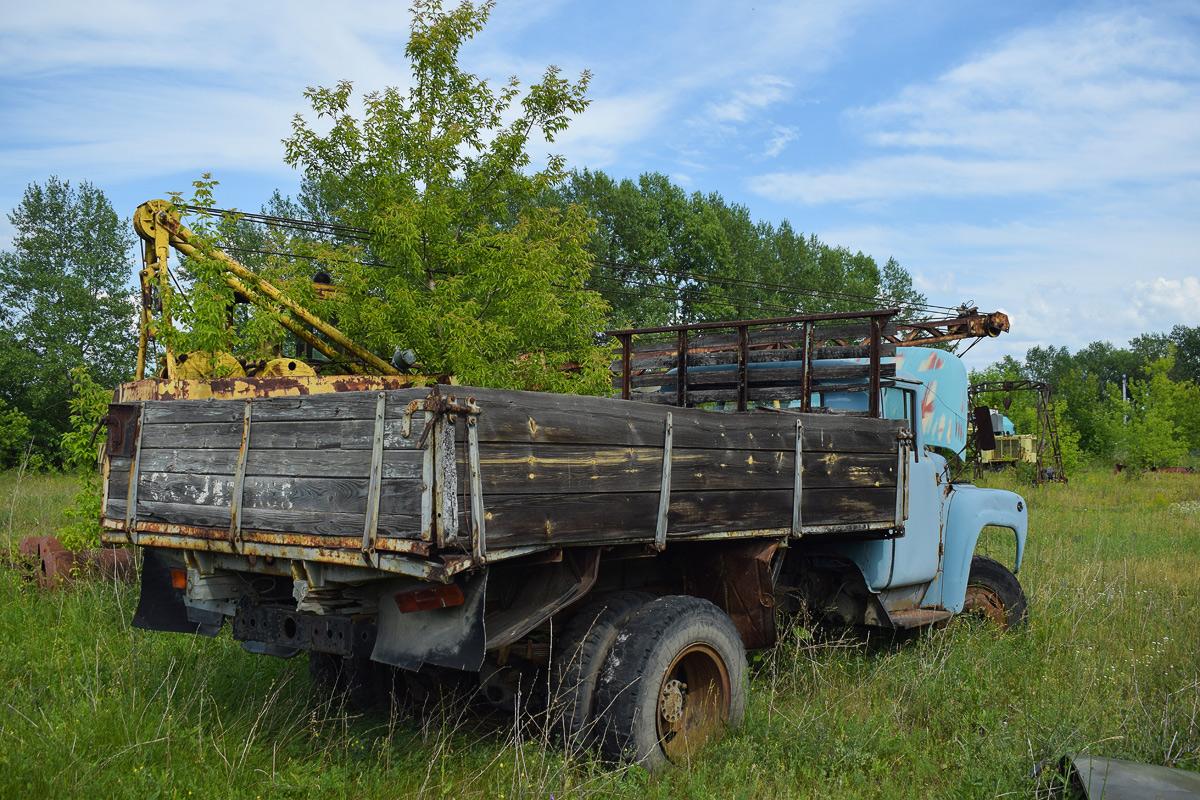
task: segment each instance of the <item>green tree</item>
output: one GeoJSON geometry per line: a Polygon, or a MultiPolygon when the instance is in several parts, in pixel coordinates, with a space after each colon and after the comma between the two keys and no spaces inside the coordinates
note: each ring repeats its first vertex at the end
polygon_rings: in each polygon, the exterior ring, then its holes
{"type": "Polygon", "coordinates": [[[589,285],[609,299],[618,325],[644,326],[719,319],[765,317],[873,308],[891,304],[906,307],[901,318],[919,316],[908,306],[924,304],[925,298],[913,289],[911,276],[892,258],[881,269],[871,257],[822,243],[816,236],[798,234],[786,220],[777,226],[755,221],[747,207],[728,203],[717,193],[688,193],[660,173],[645,173],[637,179],[616,181],[600,171],[577,170],[542,202],[580,204],[598,221],[588,246],[597,263],[589,285]]]}
{"type": "Polygon", "coordinates": [[[26,455],[31,453],[31,445],[35,443],[31,431],[31,424],[29,418],[17,409],[9,407],[4,401],[0,399],[0,470],[19,466],[26,461],[26,455]]]}
{"type": "Polygon", "coordinates": [[[1190,381],[1200,385],[1200,326],[1192,327],[1181,325],[1174,325],[1169,337],[1175,348],[1175,367],[1171,377],[1178,382],[1190,381]]]}
{"type": "Polygon", "coordinates": [[[369,230],[369,259],[360,250],[329,249],[326,267],[342,290],[334,299],[309,301],[365,347],[390,356],[397,347],[412,348],[425,372],[457,374],[464,382],[503,387],[596,392],[608,390],[607,355],[595,346],[595,334],[605,327],[606,303],[585,287],[592,261],[586,246],[594,224],[579,206],[542,206],[536,201],[566,175],[563,158],[550,154],[543,169],[532,169],[531,144],[538,136],[549,144],[584,107],[588,73],[571,83],[552,67],[523,92],[515,77],[499,88],[460,69],[459,49],[484,27],[494,3],[462,3],[448,11],[437,2],[417,3],[406,53],[412,64],[412,85],[406,94],[392,88],[364,95],[362,118],[351,113],[353,86],[346,82],[305,92],[319,121],[315,126],[299,114],[285,143],[287,163],[304,171],[305,180],[341,205],[333,213],[339,222],[369,230]],[[363,263],[359,260],[379,260],[386,268],[363,263]]]}
{"type": "Polygon", "coordinates": [[[1130,399],[1126,406],[1128,419],[1118,440],[1118,459],[1129,466],[1140,468],[1167,466],[1178,466],[1187,450],[1186,442],[1182,438],[1175,418],[1180,410],[1180,386],[1168,378],[1173,365],[1173,355],[1155,360],[1147,367],[1147,379],[1131,381],[1129,388],[1130,399]]]}
{"type": "Polygon", "coordinates": [[[16,231],[12,251],[0,252],[0,315],[4,326],[0,339],[0,397],[29,418],[36,449],[57,462],[59,437],[70,428],[71,369],[86,363],[102,385],[111,386],[128,376],[137,350],[133,295],[127,286],[130,274],[128,253],[134,242],[128,221],[119,218],[102,192],[86,181],[74,186],[53,176],[43,185],[30,183],[19,205],[8,216],[16,231]]]}

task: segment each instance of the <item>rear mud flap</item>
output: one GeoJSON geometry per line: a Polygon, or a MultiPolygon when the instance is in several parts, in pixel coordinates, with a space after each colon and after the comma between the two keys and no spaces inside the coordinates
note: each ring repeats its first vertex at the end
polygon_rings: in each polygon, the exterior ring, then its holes
{"type": "Polygon", "coordinates": [[[486,573],[460,583],[465,602],[457,606],[406,613],[400,612],[389,590],[380,595],[377,635],[370,659],[415,671],[426,664],[476,672],[482,665],[485,653],[484,601],[487,577],[486,573]]]}
{"type": "Polygon", "coordinates": [[[215,622],[197,622],[189,619],[187,607],[184,602],[184,590],[173,588],[171,577],[171,564],[153,548],[144,548],[143,555],[140,598],[132,623],[133,627],[147,630],[199,634],[214,637],[220,632],[221,624],[219,620],[215,622]]]}

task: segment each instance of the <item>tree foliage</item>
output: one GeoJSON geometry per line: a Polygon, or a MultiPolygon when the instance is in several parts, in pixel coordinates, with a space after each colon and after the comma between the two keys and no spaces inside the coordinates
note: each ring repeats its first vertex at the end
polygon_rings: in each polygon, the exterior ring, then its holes
{"type": "MultiPolygon", "coordinates": [[[[1176,466],[1185,462],[1189,453],[1200,451],[1200,384],[1192,359],[1200,360],[1200,329],[1176,324],[1170,333],[1147,333],[1134,338],[1126,349],[1107,342],[1094,342],[1072,355],[1065,347],[1035,347],[1028,351],[1023,363],[1009,357],[993,365],[986,373],[1011,378],[1025,377],[1048,382],[1054,386],[1056,406],[1066,424],[1078,435],[1080,450],[1095,458],[1112,459],[1136,468],[1176,466]]],[[[1010,416],[1020,432],[1027,432],[1020,408],[1010,416]]]]}
{"type": "Polygon", "coordinates": [[[586,286],[591,261],[586,245],[594,225],[579,206],[543,206],[536,201],[566,174],[562,157],[548,154],[545,166],[534,170],[530,149],[538,138],[549,144],[586,105],[587,72],[573,83],[552,67],[524,91],[515,77],[499,88],[460,67],[459,48],[483,28],[493,5],[464,2],[449,11],[430,1],[417,4],[406,53],[412,64],[412,84],[407,93],[391,87],[362,96],[362,116],[355,115],[353,89],[349,82],[307,90],[317,122],[298,115],[285,142],[287,163],[304,171],[305,182],[324,199],[321,210],[345,224],[369,230],[369,241],[355,247],[313,245],[341,291],[331,299],[302,298],[371,350],[390,356],[395,348],[413,349],[424,372],[456,374],[464,382],[503,387],[595,392],[607,389],[606,355],[595,346],[595,334],[605,327],[607,304],[586,286]],[[566,364],[579,365],[573,372],[559,369],[566,364]]]}
{"type": "Polygon", "coordinates": [[[74,186],[53,176],[44,184],[30,183],[19,205],[7,216],[16,230],[12,251],[0,253],[0,375],[0,398],[28,418],[35,449],[53,462],[59,461],[59,437],[69,428],[72,368],[87,363],[100,383],[109,387],[130,375],[136,344],[133,297],[127,285],[130,274],[128,252],[134,241],[128,222],[119,218],[102,192],[86,181],[74,186]]]}
{"type": "Polygon", "coordinates": [[[111,390],[96,382],[87,368],[81,366],[72,370],[73,393],[70,401],[71,417],[71,429],[62,438],[67,466],[77,471],[80,483],[73,505],[65,512],[69,522],[55,532],[66,548],[80,550],[99,546],[101,529],[99,525],[102,496],[99,473],[97,469],[99,452],[107,435],[102,429],[94,441],[92,435],[106,411],[112,395],[111,390]]]}
{"type": "Polygon", "coordinates": [[[601,171],[576,170],[542,202],[582,205],[598,223],[587,245],[597,264],[589,285],[610,299],[614,321],[619,325],[646,326],[709,320],[767,317],[873,308],[888,304],[906,306],[923,304],[926,299],[913,289],[911,276],[892,258],[881,268],[870,256],[822,243],[816,236],[799,234],[786,220],[777,225],[755,221],[746,206],[727,203],[719,193],[688,193],[660,173],[646,173],[636,179],[615,180],[601,171]]]}

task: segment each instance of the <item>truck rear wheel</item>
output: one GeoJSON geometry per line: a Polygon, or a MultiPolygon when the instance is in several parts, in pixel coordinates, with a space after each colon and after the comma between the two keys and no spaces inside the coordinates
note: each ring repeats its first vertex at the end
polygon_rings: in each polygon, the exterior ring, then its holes
{"type": "Polygon", "coordinates": [[[972,558],[963,612],[981,615],[998,625],[1003,630],[1016,630],[1024,624],[1026,618],[1027,602],[1024,592],[1017,577],[1003,564],[987,556],[975,555],[972,558]]]}
{"type": "Polygon", "coordinates": [[[309,651],[309,668],[310,678],[315,688],[327,694],[343,696],[346,703],[351,709],[360,712],[376,711],[393,712],[406,700],[406,692],[398,685],[396,669],[385,664],[375,662],[364,656],[346,657],[315,651],[309,651]]]}
{"type": "Polygon", "coordinates": [[[632,616],[623,631],[619,634],[601,672],[597,695],[598,715],[603,719],[602,750],[612,758],[627,758],[652,771],[683,761],[728,726],[740,726],[744,712],[747,661],[741,638],[731,619],[710,601],[679,595],[660,598],[645,606],[632,616]]]}
{"type": "Polygon", "coordinates": [[[596,744],[594,734],[597,681],[603,664],[618,634],[633,614],[655,598],[650,593],[630,590],[610,593],[586,605],[571,618],[554,648],[555,654],[551,669],[551,694],[549,714],[552,735],[561,739],[564,745],[585,748],[596,744]]]}

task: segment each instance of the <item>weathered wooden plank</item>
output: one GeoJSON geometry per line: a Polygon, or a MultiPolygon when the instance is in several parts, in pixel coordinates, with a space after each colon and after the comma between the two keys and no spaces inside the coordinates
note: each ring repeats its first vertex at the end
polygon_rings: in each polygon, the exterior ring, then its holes
{"type": "MultiPolygon", "coordinates": [[[[666,410],[615,399],[456,387],[458,396],[475,396],[482,409],[477,425],[480,442],[521,442],[567,444],[589,444],[662,447],[666,410]]],[[[737,416],[685,409],[673,409],[675,446],[726,449],[786,449],[792,446],[794,431],[783,426],[758,427],[737,416]]],[[[465,423],[459,419],[457,439],[465,442],[465,423]]]]}
{"type": "MultiPolygon", "coordinates": [[[[840,340],[868,340],[870,336],[870,323],[859,323],[844,325],[822,325],[814,328],[814,341],[840,340]]],[[[882,336],[894,336],[898,334],[898,327],[894,324],[889,324],[882,327],[882,336]]]]}
{"type": "MultiPolygon", "coordinates": [[[[359,514],[359,537],[362,531],[362,516],[366,507],[366,478],[303,478],[247,476],[244,487],[243,508],[272,509],[283,511],[346,512],[359,514]]],[[[216,507],[224,509],[227,522],[234,484],[233,476],[213,474],[150,473],[143,472],[138,483],[139,516],[141,501],[216,507]]],[[[419,514],[421,481],[419,476],[414,479],[392,479],[381,482],[380,512],[392,514],[419,514]]],[[[110,507],[118,499],[124,504],[129,478],[125,475],[110,479],[110,507]]]]}
{"type": "MultiPolygon", "coordinates": [[[[493,441],[616,445],[661,447],[665,409],[651,403],[674,403],[671,393],[635,393],[634,398],[643,402],[578,397],[587,404],[566,403],[556,407],[543,401],[527,409],[489,403],[479,418],[481,440],[493,441]]],[[[794,418],[790,414],[773,417],[764,412],[713,411],[673,408],[675,447],[694,448],[765,450],[787,450],[794,447],[794,418]]],[[[898,431],[907,427],[904,421],[860,418],[846,419],[833,415],[813,414],[805,422],[805,450],[848,452],[896,452],[898,431]]],[[[465,439],[465,427],[460,421],[458,438],[465,439]]],[[[784,392],[769,389],[762,392],[784,392]]]]}
{"type": "MultiPolygon", "coordinates": [[[[252,447],[247,455],[246,475],[338,478],[365,477],[369,471],[371,455],[369,450],[275,450],[252,447]]],[[[233,450],[144,449],[142,453],[142,470],[148,472],[233,474],[237,453],[233,450]]],[[[383,478],[419,478],[421,474],[423,452],[414,450],[384,450],[383,478]]]]}
{"type": "Polygon", "coordinates": [[[635,402],[659,405],[675,405],[678,396],[673,392],[651,392],[637,392],[632,394],[630,399],[635,402]]]}
{"type": "MultiPolygon", "coordinates": [[[[359,419],[375,419],[376,391],[356,391],[292,397],[255,398],[251,402],[255,406],[254,422],[359,419]]],[[[145,424],[173,424],[219,422],[241,422],[245,400],[208,400],[185,400],[153,401],[146,404],[145,424]]],[[[389,417],[399,417],[410,400],[428,397],[430,388],[387,391],[389,417]]],[[[413,420],[423,425],[423,414],[413,420]]]]}
{"type": "MultiPolygon", "coordinates": [[[[756,346],[779,344],[793,344],[799,346],[803,339],[803,327],[770,327],[768,328],[749,328],[748,337],[750,346],[756,346]]],[[[738,342],[737,333],[714,333],[692,334],[688,339],[688,350],[706,348],[725,348],[736,349],[738,342]]],[[[673,337],[642,342],[632,348],[633,356],[673,353],[677,345],[677,338],[673,337]]],[[[866,333],[869,329],[865,326],[856,326],[866,333]]]]}
{"type": "MultiPolygon", "coordinates": [[[[749,350],[749,363],[803,362],[802,350],[788,348],[787,349],[749,350]]],[[[689,357],[689,366],[728,364],[732,365],[737,363],[737,351],[723,351],[719,352],[691,353],[689,357]]],[[[669,357],[649,355],[633,359],[631,367],[634,371],[659,369],[664,371],[677,367],[677,361],[673,356],[669,357]]],[[[621,370],[621,362],[617,360],[612,363],[611,369],[619,377],[621,370]]]]}
{"type": "MultiPolygon", "coordinates": [[[[539,445],[492,444],[481,451],[481,473],[485,497],[522,493],[543,494],[552,491],[566,494],[645,491],[659,479],[662,471],[662,448],[616,448],[539,445]]],[[[784,489],[793,486],[794,451],[769,452],[672,448],[672,491],[784,489]]],[[[804,458],[805,486],[814,488],[895,486],[896,458],[893,454],[806,453],[804,458]]],[[[465,467],[460,458],[460,474],[465,476],[465,467]]]]}
{"type": "MultiPolygon", "coordinates": [[[[497,390],[470,390],[461,394],[476,394],[483,411],[478,420],[480,442],[515,442],[641,446],[662,447],[665,410],[645,404],[606,398],[578,397],[497,390]]],[[[770,450],[791,450],[794,446],[794,420],[732,412],[717,412],[694,409],[674,409],[674,443],[677,448],[770,450]]],[[[858,420],[853,423],[821,417],[812,419],[812,426],[829,426],[829,434],[804,445],[819,450],[838,450],[848,452],[896,452],[896,433],[905,423],[892,420],[858,420]]],[[[459,420],[458,440],[465,441],[465,423],[459,420]]]]}
{"type": "MultiPolygon", "coordinates": [[[[803,369],[799,365],[750,369],[747,375],[752,385],[781,381],[796,381],[803,377],[803,369]]],[[[813,365],[812,376],[814,380],[865,378],[869,376],[870,368],[868,364],[834,365],[818,365],[813,365]]],[[[706,384],[735,383],[737,375],[736,369],[688,373],[689,386],[706,384]]],[[[631,376],[631,387],[664,386],[675,387],[677,373],[660,371],[631,376]]],[[[881,379],[895,376],[895,364],[882,364],[880,368],[881,379]]]]}
{"type": "MultiPolygon", "coordinates": [[[[870,365],[866,363],[845,365],[823,365],[818,363],[813,365],[812,380],[844,380],[856,378],[868,378],[870,374],[870,365]]],[[[880,378],[890,378],[895,376],[896,368],[894,363],[880,364],[880,378]]]]}
{"type": "MultiPolygon", "coordinates": [[[[857,346],[827,346],[814,348],[814,359],[835,359],[870,358],[870,345],[857,346]]],[[[896,345],[884,342],[881,346],[881,358],[894,357],[896,345]]]]}
{"type": "MultiPolygon", "coordinates": [[[[731,411],[736,405],[738,397],[736,389],[731,386],[717,389],[689,390],[688,397],[691,404],[698,405],[709,403],[721,403],[732,404],[727,407],[731,411]]],[[[800,386],[770,387],[758,387],[750,385],[750,401],[788,401],[800,399],[802,395],[800,386]]],[[[676,394],[669,393],[639,393],[634,395],[632,399],[643,402],[658,404],[672,404],[676,402],[676,394]]]]}
{"type": "Polygon", "coordinates": [[[816,383],[811,387],[813,392],[828,393],[842,393],[865,392],[869,391],[870,387],[869,383],[816,383]]]}
{"type": "MultiPolygon", "coordinates": [[[[783,381],[800,381],[804,371],[800,368],[761,368],[747,371],[750,385],[769,385],[783,381]]],[[[736,385],[738,376],[736,369],[701,372],[688,372],[687,377],[688,386],[736,385]]],[[[653,373],[655,374],[634,376],[631,382],[631,387],[664,386],[675,387],[677,379],[676,373],[653,373]]]]}
{"type": "MultiPolygon", "coordinates": [[[[348,547],[362,547],[363,513],[303,511],[282,511],[271,509],[243,509],[243,528],[284,533],[346,537],[348,547]]],[[[229,509],[222,507],[138,501],[138,521],[229,530],[229,509]]],[[[379,536],[418,539],[420,534],[420,516],[381,514],[379,522],[379,536]]],[[[125,501],[110,503],[108,517],[124,519],[125,501]]]]}
{"type": "MultiPolygon", "coordinates": [[[[554,545],[585,541],[610,542],[653,540],[659,492],[646,492],[623,495],[518,495],[488,499],[488,548],[528,545],[554,545]]],[[[793,491],[789,489],[750,492],[672,492],[668,521],[668,540],[730,530],[791,528],[793,491]]],[[[873,488],[848,493],[843,490],[805,490],[802,501],[804,525],[848,525],[891,521],[895,511],[895,489],[873,488]]]]}
{"type": "MultiPolygon", "coordinates": [[[[870,347],[865,345],[833,346],[814,347],[813,352],[814,359],[841,359],[860,358],[865,359],[870,357],[870,347]]],[[[688,366],[731,365],[737,363],[737,351],[719,351],[715,352],[689,353],[688,366]]],[[[802,351],[795,349],[750,351],[750,361],[754,363],[781,362],[802,362],[802,351]]],[[[648,355],[634,359],[630,365],[633,370],[673,369],[678,365],[675,355],[648,355]]],[[[884,343],[881,347],[881,358],[894,357],[896,344],[884,343]]],[[[612,371],[619,374],[621,369],[621,361],[613,361],[612,371]]]]}
{"type": "MultiPolygon", "coordinates": [[[[251,429],[250,446],[255,449],[289,449],[312,450],[337,449],[371,449],[375,423],[370,420],[259,421],[257,407],[251,429]]],[[[141,433],[143,449],[236,449],[241,445],[242,423],[193,423],[144,425],[141,433]]],[[[402,437],[402,419],[386,419],[384,446],[389,449],[411,449],[416,445],[420,432],[415,425],[408,438],[402,437]]]]}

